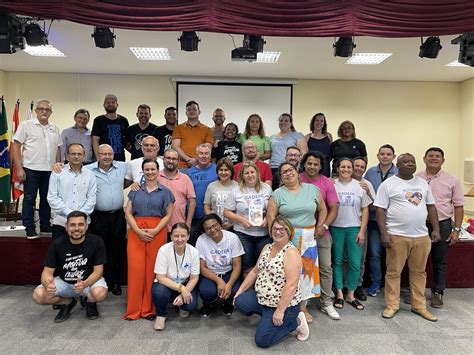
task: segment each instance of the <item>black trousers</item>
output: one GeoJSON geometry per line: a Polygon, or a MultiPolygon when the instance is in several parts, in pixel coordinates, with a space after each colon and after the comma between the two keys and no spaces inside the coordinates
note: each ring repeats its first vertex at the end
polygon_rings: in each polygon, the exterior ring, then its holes
{"type": "MultiPolygon", "coordinates": [[[[449,248],[449,243],[447,240],[452,230],[452,222],[450,218],[445,220],[439,221],[441,240],[438,242],[432,244],[431,252],[432,270],[432,280],[431,291],[442,294],[444,293],[447,268],[446,259],[449,248]]],[[[433,229],[432,226],[428,223],[427,225],[430,235],[433,229]]]]}
{"type": "Polygon", "coordinates": [[[100,237],[104,240],[107,258],[106,264],[104,266],[104,277],[109,287],[121,284],[121,276],[122,264],[126,251],[126,222],[124,212],[122,209],[116,211],[106,212],[95,210],[91,215],[91,223],[89,227],[89,232],[100,237]]]}

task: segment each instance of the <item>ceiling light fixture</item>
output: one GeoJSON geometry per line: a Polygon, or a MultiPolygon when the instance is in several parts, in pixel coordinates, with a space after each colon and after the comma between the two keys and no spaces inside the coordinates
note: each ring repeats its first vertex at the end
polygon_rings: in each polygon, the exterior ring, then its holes
{"type": "Polygon", "coordinates": [[[464,64],[460,63],[459,62],[457,59],[447,64],[446,65],[446,66],[451,67],[464,67],[468,68],[470,67],[464,64]]]}
{"type": "Polygon", "coordinates": [[[201,40],[200,39],[197,35],[195,31],[183,31],[178,39],[181,45],[181,50],[190,52],[194,51],[198,51],[198,45],[201,40]]]}
{"type": "Polygon", "coordinates": [[[272,64],[277,62],[281,53],[282,52],[259,52],[261,53],[257,53],[257,59],[255,62],[255,63],[259,63],[272,64]]]}
{"type": "Polygon", "coordinates": [[[425,42],[423,42],[423,37],[421,37],[421,44],[419,53],[419,57],[424,58],[428,58],[432,59],[437,58],[439,52],[442,48],[440,41],[440,38],[437,36],[432,36],[427,38],[425,42]]]}
{"type": "Polygon", "coordinates": [[[472,67],[474,66],[474,31],[469,33],[465,33],[452,40],[451,39],[451,44],[460,44],[458,62],[472,67]]]}
{"type": "Polygon", "coordinates": [[[111,29],[107,27],[96,26],[95,28],[94,26],[94,31],[91,37],[94,38],[95,46],[99,48],[114,48],[115,46],[115,42],[116,36],[113,31],[109,30],[111,29]]]}
{"type": "Polygon", "coordinates": [[[135,55],[137,59],[142,60],[172,60],[168,48],[161,48],[139,47],[129,47],[129,48],[134,55],[135,55]]]}
{"type": "Polygon", "coordinates": [[[368,65],[376,65],[381,63],[392,55],[392,53],[357,53],[347,60],[345,64],[368,65]]]}
{"type": "Polygon", "coordinates": [[[341,37],[336,41],[335,41],[333,45],[334,51],[334,56],[343,57],[351,57],[353,52],[353,49],[356,48],[356,44],[354,42],[353,37],[341,37]]]}
{"type": "Polygon", "coordinates": [[[66,55],[62,52],[53,46],[52,45],[34,46],[27,45],[25,48],[25,52],[33,56],[37,56],[58,57],[66,57],[66,55]]]}

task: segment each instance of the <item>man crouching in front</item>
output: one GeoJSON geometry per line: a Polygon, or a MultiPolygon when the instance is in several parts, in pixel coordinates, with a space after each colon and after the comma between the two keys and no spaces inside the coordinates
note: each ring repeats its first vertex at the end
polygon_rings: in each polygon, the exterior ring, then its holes
{"type": "Polygon", "coordinates": [[[104,263],[106,258],[104,242],[97,236],[87,233],[87,215],[80,211],[73,211],[67,216],[66,227],[68,238],[64,237],[58,238],[50,245],[44,263],[44,267],[41,277],[41,284],[34,290],[33,297],[34,302],[41,305],[51,305],[59,311],[53,322],[59,323],[68,319],[77,303],[75,296],[79,297],[81,305],[86,308],[86,317],[91,320],[99,318],[97,303],[104,301],[107,295],[107,284],[102,276],[104,263]]]}

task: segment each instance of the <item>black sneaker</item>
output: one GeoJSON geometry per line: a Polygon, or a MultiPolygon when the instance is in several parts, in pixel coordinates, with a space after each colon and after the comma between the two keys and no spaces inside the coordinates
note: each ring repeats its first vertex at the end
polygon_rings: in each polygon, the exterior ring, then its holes
{"type": "Polygon", "coordinates": [[[97,308],[97,304],[96,302],[92,303],[86,301],[86,317],[90,320],[94,320],[98,318],[99,317],[99,313],[97,308]]]}
{"type": "Polygon", "coordinates": [[[69,318],[74,307],[76,306],[77,302],[75,298],[72,298],[71,302],[68,304],[64,305],[60,305],[60,309],[57,315],[54,319],[55,324],[56,323],[60,323],[65,321],[69,318]]]}
{"type": "Polygon", "coordinates": [[[30,240],[39,238],[38,233],[36,231],[35,227],[27,227],[26,230],[26,235],[27,239],[31,239],[30,240]]]}
{"type": "Polygon", "coordinates": [[[226,316],[231,316],[234,310],[234,307],[232,303],[233,299],[232,298],[230,302],[229,300],[224,301],[223,306],[223,314],[226,316]]]}
{"type": "Polygon", "coordinates": [[[357,287],[354,293],[355,298],[356,298],[361,301],[367,301],[367,297],[362,288],[363,287],[357,287]]]}
{"type": "Polygon", "coordinates": [[[50,226],[41,226],[40,229],[40,233],[52,233],[52,227],[50,226]]]}
{"type": "Polygon", "coordinates": [[[201,308],[200,313],[202,317],[209,317],[211,315],[212,311],[212,309],[209,303],[205,302],[203,302],[203,304],[201,308]]]}

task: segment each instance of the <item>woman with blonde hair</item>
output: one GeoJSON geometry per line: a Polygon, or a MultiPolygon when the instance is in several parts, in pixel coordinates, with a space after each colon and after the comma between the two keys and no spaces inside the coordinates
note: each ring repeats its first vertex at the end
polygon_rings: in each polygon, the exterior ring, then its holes
{"type": "Polygon", "coordinates": [[[234,231],[238,235],[246,253],[242,257],[242,268],[245,276],[255,264],[264,246],[271,242],[268,232],[268,228],[266,215],[268,202],[272,192],[270,186],[260,181],[260,177],[259,170],[253,161],[246,161],[239,172],[238,185],[231,190],[223,215],[234,223],[234,231]]]}

